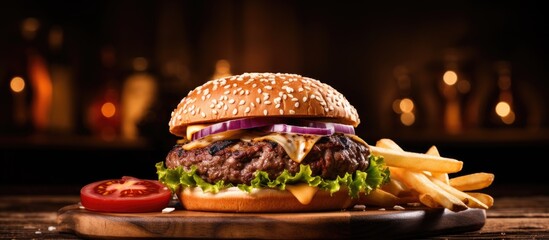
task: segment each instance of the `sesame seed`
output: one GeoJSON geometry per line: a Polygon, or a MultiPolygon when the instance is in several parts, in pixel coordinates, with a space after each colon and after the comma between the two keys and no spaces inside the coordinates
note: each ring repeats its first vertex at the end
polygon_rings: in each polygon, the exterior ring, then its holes
{"type": "Polygon", "coordinates": [[[231,100],[230,98],[228,102],[231,104],[235,103],[235,100],[231,98],[231,100]]]}
{"type": "Polygon", "coordinates": [[[280,103],[279,103],[275,105],[275,108],[280,108],[281,104],[280,106],[280,103]]]}
{"type": "Polygon", "coordinates": [[[303,97],[302,101],[305,102],[307,102],[308,98],[306,97],[307,96],[303,97]]]}
{"type": "Polygon", "coordinates": [[[240,99],[239,105],[244,105],[246,101],[242,99],[241,101],[240,99]]]}
{"type": "Polygon", "coordinates": [[[268,105],[271,104],[271,101],[267,100],[263,102],[265,103],[264,104],[268,105]]]}
{"type": "Polygon", "coordinates": [[[261,99],[258,97],[257,96],[256,101],[259,105],[261,103],[261,99]]]}
{"type": "Polygon", "coordinates": [[[245,113],[249,113],[250,111],[250,107],[246,107],[245,109],[245,113]]]}
{"type": "Polygon", "coordinates": [[[255,104],[252,102],[250,103],[251,107],[255,107],[255,104]]]}
{"type": "Polygon", "coordinates": [[[227,91],[224,91],[225,96],[226,95],[230,94],[230,90],[225,90],[227,91]]]}
{"type": "Polygon", "coordinates": [[[304,89],[301,87],[299,87],[298,90],[298,92],[302,92],[304,89]]]}
{"type": "Polygon", "coordinates": [[[206,116],[207,115],[203,112],[201,112],[201,115],[204,119],[206,116]]]}
{"type": "Polygon", "coordinates": [[[238,109],[236,107],[234,110],[233,108],[232,114],[235,115],[238,113],[238,109]]]}
{"type": "Polygon", "coordinates": [[[272,86],[268,85],[267,86],[266,84],[265,89],[272,90],[272,86]]]}
{"type": "Polygon", "coordinates": [[[299,107],[299,102],[295,102],[294,107],[297,108],[299,107]]]}
{"type": "Polygon", "coordinates": [[[290,115],[291,114],[295,114],[295,111],[293,110],[289,110],[290,115]]]}
{"type": "Polygon", "coordinates": [[[268,111],[265,109],[264,108],[263,113],[266,117],[268,115],[268,111]]]}
{"type": "Polygon", "coordinates": [[[257,91],[260,95],[262,93],[262,89],[260,88],[258,88],[257,91]]]}
{"type": "Polygon", "coordinates": [[[279,112],[282,116],[284,112],[283,109],[280,109],[279,112]]]}
{"type": "Polygon", "coordinates": [[[217,115],[218,111],[217,113],[217,110],[213,109],[212,112],[212,114],[217,115]]]}

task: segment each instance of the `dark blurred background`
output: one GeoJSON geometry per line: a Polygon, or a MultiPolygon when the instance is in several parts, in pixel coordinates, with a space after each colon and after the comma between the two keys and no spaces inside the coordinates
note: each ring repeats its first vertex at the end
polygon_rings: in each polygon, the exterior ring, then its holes
{"type": "Polygon", "coordinates": [[[546,10],[537,3],[521,1],[483,3],[478,1],[392,1],[371,6],[367,3],[351,1],[126,1],[23,1],[0,2],[0,185],[4,191],[25,191],[25,186],[59,186],[58,191],[67,191],[69,185],[77,188],[92,181],[129,175],[144,178],[156,178],[154,163],[162,161],[177,139],[167,131],[170,112],[188,91],[212,78],[246,72],[291,72],[318,79],[331,85],[344,94],[357,109],[362,119],[356,133],[372,145],[380,138],[391,138],[408,151],[423,152],[435,144],[442,155],[462,160],[465,168],[458,175],[476,172],[491,172],[496,174],[495,184],[524,183],[546,184],[546,153],[549,146],[549,103],[546,99],[549,82],[549,18],[546,10]]]}

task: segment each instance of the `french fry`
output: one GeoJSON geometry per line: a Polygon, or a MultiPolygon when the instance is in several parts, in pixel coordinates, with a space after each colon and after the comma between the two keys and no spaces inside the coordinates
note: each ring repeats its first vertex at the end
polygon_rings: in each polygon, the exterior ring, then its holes
{"type": "Polygon", "coordinates": [[[453,178],[449,180],[450,185],[455,188],[462,191],[469,191],[482,189],[487,187],[491,185],[494,179],[494,174],[490,173],[481,172],[479,173],[475,173],[461,176],[453,178]]]}
{"type": "Polygon", "coordinates": [[[410,195],[410,189],[400,181],[395,178],[390,178],[390,181],[382,186],[381,189],[398,197],[406,195],[410,195]]]}
{"type": "Polygon", "coordinates": [[[437,179],[431,177],[431,181],[442,189],[455,196],[458,198],[468,206],[472,208],[477,208],[488,209],[488,206],[474,197],[473,197],[469,195],[468,194],[456,189],[449,185],[437,179]]]}
{"type": "Polygon", "coordinates": [[[450,210],[456,212],[468,209],[468,206],[458,198],[444,190],[434,183],[425,175],[419,172],[410,171],[405,169],[392,167],[390,169],[392,175],[396,175],[400,179],[408,186],[412,186],[421,194],[425,194],[431,197],[441,206],[450,210]]]}
{"type": "Polygon", "coordinates": [[[362,194],[359,198],[358,204],[371,205],[381,207],[392,207],[396,205],[406,204],[408,203],[417,202],[417,197],[407,196],[402,197],[398,197],[392,194],[381,189],[375,189],[367,195],[362,194]]]}
{"type": "Polygon", "coordinates": [[[493,197],[489,195],[484,193],[474,192],[465,192],[469,195],[477,199],[483,203],[489,208],[493,207],[494,201],[493,197]]]}
{"type": "Polygon", "coordinates": [[[442,207],[429,195],[425,194],[420,194],[419,197],[419,201],[426,206],[432,208],[438,208],[442,207]]]}
{"type": "Polygon", "coordinates": [[[370,146],[370,149],[373,154],[383,156],[385,160],[386,165],[389,166],[404,168],[411,170],[450,173],[459,172],[462,168],[463,162],[454,159],[442,157],[433,156],[419,153],[400,151],[399,150],[389,149],[377,146],[370,146]]]}
{"type": "Polygon", "coordinates": [[[404,151],[397,143],[390,139],[386,138],[382,138],[376,142],[376,146],[379,147],[383,148],[396,150],[399,151],[404,152],[404,151]]]}
{"type": "MultiPolygon", "coordinates": [[[[446,173],[435,172],[431,173],[431,176],[442,181],[447,184],[449,184],[449,177],[447,173],[446,173]]],[[[436,156],[440,156],[439,152],[437,147],[433,145],[433,146],[430,147],[426,153],[428,155],[436,156]]]]}
{"type": "MultiPolygon", "coordinates": [[[[448,173],[453,173],[461,170],[463,162],[454,159],[441,157],[436,147],[432,146],[425,154],[409,152],[404,151],[400,146],[390,139],[381,139],[376,142],[376,146],[370,146],[370,149],[373,154],[383,156],[388,167],[391,173],[391,181],[385,185],[371,197],[375,199],[369,201],[386,201],[392,204],[396,202],[403,203],[415,203],[419,202],[428,207],[435,208],[443,207],[455,212],[465,210],[470,207],[474,208],[489,209],[493,204],[493,199],[490,195],[479,193],[472,193],[466,192],[460,188],[475,190],[489,186],[493,180],[493,174],[481,173],[468,175],[456,178],[449,179],[448,173]],[[403,193],[412,193],[405,197],[403,193]],[[403,186],[398,186],[401,182],[403,186]]],[[[376,202],[377,205],[383,202],[376,202]]]]}

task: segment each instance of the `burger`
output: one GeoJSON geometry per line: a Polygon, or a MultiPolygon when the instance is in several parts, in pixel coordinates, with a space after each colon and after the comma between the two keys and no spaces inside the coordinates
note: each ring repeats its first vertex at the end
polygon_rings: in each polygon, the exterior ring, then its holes
{"type": "Polygon", "coordinates": [[[315,79],[295,74],[277,73],[245,73],[232,76],[211,80],[189,92],[172,112],[168,130],[180,138],[164,160],[156,164],[158,178],[176,194],[183,207],[188,210],[227,212],[298,212],[340,210],[354,206],[362,194],[368,194],[388,181],[389,171],[382,158],[371,154],[368,144],[354,133],[360,121],[357,111],[342,94],[332,87],[315,79]]]}

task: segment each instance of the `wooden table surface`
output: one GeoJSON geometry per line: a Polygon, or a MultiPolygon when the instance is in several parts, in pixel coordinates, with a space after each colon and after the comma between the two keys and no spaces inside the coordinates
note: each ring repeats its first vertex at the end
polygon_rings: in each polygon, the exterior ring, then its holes
{"type": "MultiPolygon", "coordinates": [[[[549,239],[549,193],[547,188],[544,184],[533,189],[531,185],[523,186],[501,186],[489,193],[496,199],[493,207],[487,211],[486,225],[478,231],[457,234],[436,236],[431,239],[549,239]]],[[[57,228],[57,211],[62,207],[79,202],[79,195],[56,194],[52,195],[34,194],[7,194],[4,190],[0,196],[0,239],[79,239],[74,234],[60,232],[57,228]]]]}

